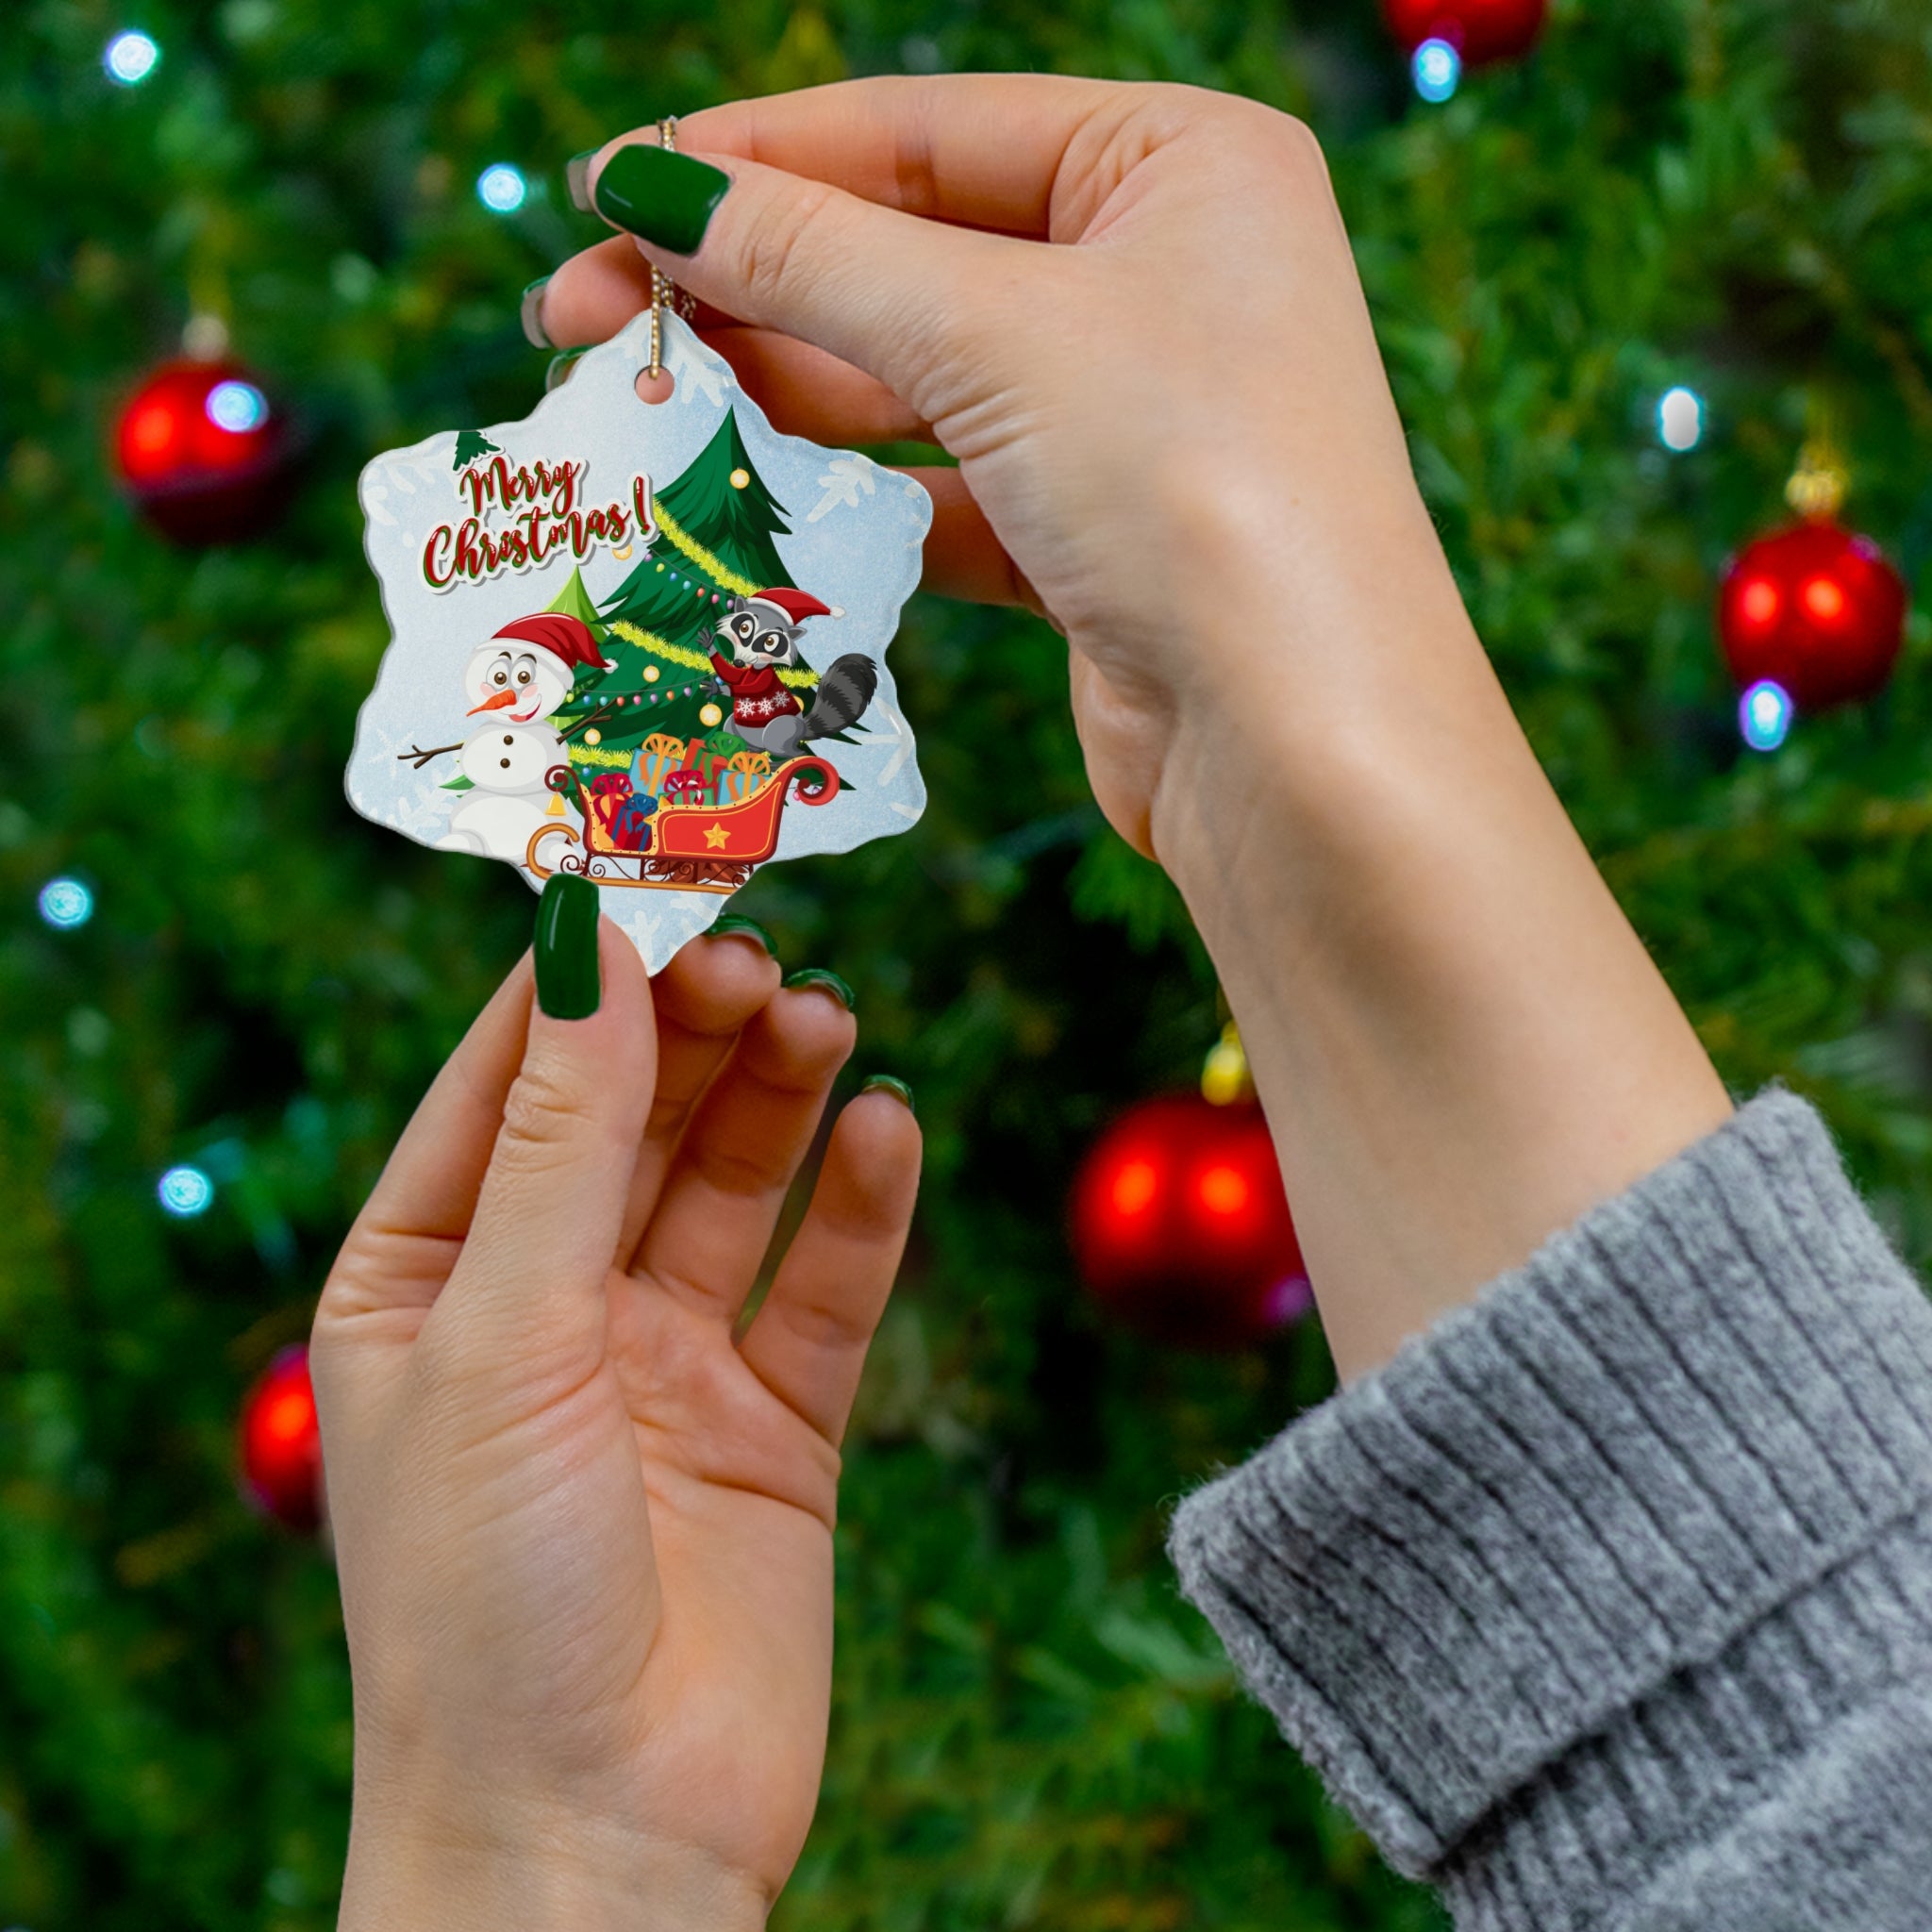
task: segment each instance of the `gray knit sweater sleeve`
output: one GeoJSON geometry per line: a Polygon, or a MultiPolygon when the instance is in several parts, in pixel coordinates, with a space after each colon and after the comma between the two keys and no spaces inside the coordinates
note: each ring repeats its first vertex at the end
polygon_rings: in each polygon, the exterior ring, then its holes
{"type": "Polygon", "coordinates": [[[1399,1870],[1442,1886],[1462,1932],[1924,1932],[1932,1927],[1932,1307],[1860,1203],[1815,1111],[1774,1091],[1657,1172],[1550,1241],[1530,1261],[1181,1505],[1170,1544],[1186,1591],[1214,1624],[1250,1687],[1399,1870]]]}

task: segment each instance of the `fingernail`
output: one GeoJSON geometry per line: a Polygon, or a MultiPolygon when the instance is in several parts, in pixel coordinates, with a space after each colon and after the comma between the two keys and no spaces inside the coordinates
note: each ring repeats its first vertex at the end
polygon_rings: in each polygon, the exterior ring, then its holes
{"type": "Polygon", "coordinates": [[[554,357],[546,368],[544,389],[547,393],[558,387],[568,376],[573,364],[587,352],[586,347],[577,347],[565,350],[554,357]]]}
{"type": "Polygon", "coordinates": [[[596,210],[613,224],[676,254],[689,255],[698,248],[712,215],[731,182],[720,169],[692,158],[649,144],[628,144],[613,155],[598,176],[594,196],[596,210]]]}
{"type": "Polygon", "coordinates": [[[903,1103],[909,1112],[916,1114],[912,1091],[908,1084],[903,1080],[888,1074],[874,1074],[865,1079],[860,1090],[862,1093],[876,1091],[888,1091],[903,1103]]]}
{"type": "Polygon", "coordinates": [[[768,931],[756,922],[742,915],[725,914],[715,921],[709,930],[712,935],[741,935],[754,939],[774,959],[778,956],[775,942],[768,931]]]}
{"type": "Polygon", "coordinates": [[[531,282],[523,291],[520,304],[520,320],[524,334],[532,346],[541,349],[551,349],[556,347],[544,331],[541,320],[543,294],[550,277],[546,275],[531,282]]]}
{"type": "Polygon", "coordinates": [[[565,178],[570,200],[580,212],[594,213],[589,187],[589,166],[598,150],[591,149],[569,158],[565,165],[565,178]]]}
{"type": "Polygon", "coordinates": [[[831,993],[849,1010],[855,1009],[855,997],[852,988],[837,974],[823,968],[806,968],[793,972],[783,980],[785,989],[817,988],[831,993]]]}
{"type": "Polygon", "coordinates": [[[587,878],[558,872],[546,881],[539,903],[534,940],[534,960],[539,1006],[548,1017],[578,1020],[597,1011],[601,995],[598,935],[599,892],[587,878]]]}

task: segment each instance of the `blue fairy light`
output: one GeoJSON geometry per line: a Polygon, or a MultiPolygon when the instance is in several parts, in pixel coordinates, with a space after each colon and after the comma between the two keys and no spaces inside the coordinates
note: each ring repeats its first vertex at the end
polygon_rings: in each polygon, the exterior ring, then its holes
{"type": "Polygon", "coordinates": [[[1751,685],[1740,701],[1740,730],[1746,744],[1757,752],[1774,751],[1786,741],[1792,722],[1794,708],[1790,695],[1775,682],[1766,678],[1751,685]]]}
{"type": "Polygon", "coordinates": [[[94,904],[92,891],[79,880],[64,876],[55,878],[43,886],[38,897],[38,908],[41,917],[48,925],[60,930],[74,929],[85,924],[92,914],[94,904]]]}
{"type": "Polygon", "coordinates": [[[522,172],[510,163],[499,162],[487,167],[477,178],[476,192],[485,207],[499,214],[513,213],[524,205],[527,194],[527,184],[522,172]]]}
{"type": "Polygon", "coordinates": [[[215,1191],[214,1183],[207,1174],[197,1167],[182,1164],[170,1168],[160,1178],[156,1189],[159,1204],[166,1212],[176,1218],[192,1218],[204,1212],[212,1203],[215,1191]]]}
{"type": "Polygon", "coordinates": [[[103,53],[103,68],[110,79],[125,87],[135,87],[150,75],[159,61],[159,50],[156,42],[144,32],[130,30],[115,35],[103,53]]]}
{"type": "Polygon", "coordinates": [[[1705,407],[1703,400],[1693,390],[1677,385],[1665,392],[1657,404],[1657,434],[1664,446],[1674,452],[1684,453],[1695,448],[1701,441],[1704,431],[1705,407]]]}
{"type": "Polygon", "coordinates": [[[217,384],[209,391],[204,408],[210,422],[223,430],[238,434],[247,433],[259,426],[269,416],[269,405],[262,391],[253,384],[239,379],[227,379],[217,384]]]}
{"type": "Polygon", "coordinates": [[[1457,90],[1462,69],[1461,58],[1454,44],[1441,38],[1429,38],[1417,46],[1412,58],[1412,77],[1418,94],[1426,102],[1440,104],[1448,101],[1457,90]]]}

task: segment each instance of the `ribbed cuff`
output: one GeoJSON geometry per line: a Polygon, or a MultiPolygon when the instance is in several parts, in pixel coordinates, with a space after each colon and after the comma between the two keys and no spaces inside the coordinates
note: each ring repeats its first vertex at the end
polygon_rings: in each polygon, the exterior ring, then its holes
{"type": "Polygon", "coordinates": [[[1566,1863],[1607,1878],[1605,1857],[1658,1828],[1652,1809],[1682,1819],[1745,1798],[1921,1652],[1932,1623],[1926,1535],[1914,1516],[1932,1494],[1932,1308],[1857,1200],[1819,1116],[1790,1094],[1769,1091],[1692,1148],[1548,1242],[1531,1260],[1180,1506],[1170,1541],[1185,1591],[1211,1620],[1255,1693],[1400,1871],[1455,1876],[1484,1923],[1538,1924],[1535,1894],[1562,1892],[1566,1863]],[[1509,1877],[1474,1854],[1507,1842],[1509,1877]]]}

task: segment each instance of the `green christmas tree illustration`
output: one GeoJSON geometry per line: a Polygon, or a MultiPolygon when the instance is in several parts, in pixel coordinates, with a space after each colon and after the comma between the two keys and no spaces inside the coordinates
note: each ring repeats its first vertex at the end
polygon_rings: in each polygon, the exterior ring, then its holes
{"type": "MultiPolygon", "coordinates": [[[[791,533],[786,512],[757,472],[733,414],[728,413],[703,452],[652,500],[659,532],[649,552],[597,612],[560,602],[556,606],[591,622],[613,668],[585,675],[555,720],[579,763],[621,765],[648,734],[708,739],[726,751],[741,744],[724,726],[729,711],[710,668],[714,626],[731,591],[746,594],[791,581],[773,539],[791,533]]],[[[815,674],[802,670],[787,676],[802,690],[816,682],[815,674]]]]}
{"type": "Polygon", "coordinates": [[[454,455],[452,470],[459,471],[485,456],[499,453],[499,447],[479,431],[467,429],[458,433],[454,455]]]}

